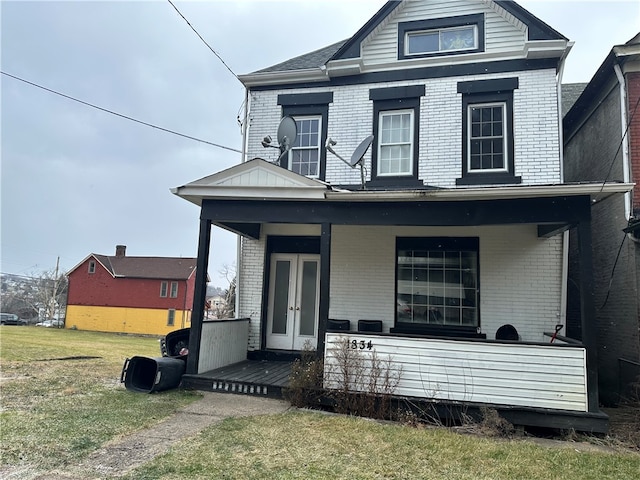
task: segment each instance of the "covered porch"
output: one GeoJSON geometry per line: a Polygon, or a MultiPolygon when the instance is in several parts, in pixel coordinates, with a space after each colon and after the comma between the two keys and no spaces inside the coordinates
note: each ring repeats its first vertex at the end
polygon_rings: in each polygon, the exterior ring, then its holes
{"type": "Polygon", "coordinates": [[[591,203],[628,189],[629,185],[560,185],[391,191],[354,191],[339,189],[292,173],[262,161],[253,161],[176,189],[174,193],[201,206],[197,278],[187,375],[203,377],[218,369],[249,359],[262,360],[299,351],[307,341],[329,363],[337,334],[359,342],[363,335],[370,335],[372,347],[389,356],[407,372],[406,384],[399,385],[397,395],[446,402],[496,405],[537,419],[554,418],[555,414],[591,421],[591,431],[606,431],[606,418],[598,409],[594,313],[590,293],[582,294],[582,337],[579,345],[550,344],[546,334],[563,323],[565,231],[574,226],[580,235],[581,291],[591,292],[591,203]],[[246,338],[236,343],[241,360],[213,367],[208,361],[211,349],[226,347],[225,337],[214,347],[202,319],[212,224],[236,232],[243,238],[238,286],[239,309],[236,316],[248,318],[246,338]],[[456,251],[458,271],[438,287],[426,286],[417,275],[409,286],[402,273],[404,258],[412,257],[411,271],[420,270],[435,250],[445,252],[441,263],[447,263],[446,251],[456,251]],[[282,302],[283,317],[294,320],[277,320],[278,299],[276,287],[278,271],[287,279],[312,279],[312,315],[305,320],[305,303],[282,302]],[[516,325],[518,340],[495,340],[496,331],[503,325],[516,325]],[[359,320],[373,320],[377,331],[358,331],[359,320]],[[348,320],[346,330],[332,332],[337,320],[348,320]],[[415,239],[427,239],[426,246],[415,246],[415,239]],[[443,293],[453,284],[458,294],[443,293]],[[286,338],[292,325],[298,333],[286,338]],[[446,344],[448,355],[438,354],[446,344]],[[510,394],[518,387],[518,400],[510,394]],[[474,281],[465,280],[471,271],[474,281]]]}

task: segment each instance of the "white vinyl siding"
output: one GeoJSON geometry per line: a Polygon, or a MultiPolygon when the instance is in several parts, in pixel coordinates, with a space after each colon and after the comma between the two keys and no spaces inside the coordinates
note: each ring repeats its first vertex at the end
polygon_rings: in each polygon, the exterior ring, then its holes
{"type": "MultiPolygon", "coordinates": [[[[385,64],[396,62],[398,57],[397,47],[398,41],[398,21],[405,22],[420,20],[436,19],[481,13],[485,14],[485,53],[490,54],[522,54],[526,38],[526,32],[523,26],[509,14],[504,17],[497,12],[503,10],[498,6],[495,10],[488,6],[468,0],[442,2],[403,2],[389,21],[378,31],[374,31],[370,40],[363,43],[362,56],[365,68],[373,67],[377,64],[385,64]],[[507,18],[513,21],[512,24],[507,18]]],[[[432,60],[434,62],[449,62],[451,58],[446,57],[432,60]]]]}
{"type": "Polygon", "coordinates": [[[354,333],[327,333],[325,357],[325,387],[335,388],[336,354],[343,339],[349,341],[355,340],[358,346],[363,339],[366,345],[371,340],[372,350],[365,348],[356,350],[367,359],[373,351],[382,360],[390,359],[392,371],[396,371],[400,379],[393,395],[459,402],[465,402],[553,409],[587,412],[586,355],[584,347],[479,342],[459,340],[386,337],[354,333]]]}

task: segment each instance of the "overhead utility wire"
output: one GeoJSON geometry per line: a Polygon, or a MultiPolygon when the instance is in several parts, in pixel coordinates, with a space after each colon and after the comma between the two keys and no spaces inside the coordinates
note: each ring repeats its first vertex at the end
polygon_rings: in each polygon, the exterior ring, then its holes
{"type": "Polygon", "coordinates": [[[113,115],[163,131],[169,133],[216,147],[239,153],[243,151],[191,136],[165,128],[142,121],[98,106],[51,89],[16,76],[0,70],[0,73],[7,76],[46,91],[63,97],[113,115]]]}
{"type": "Polygon", "coordinates": [[[191,24],[186,18],[178,9],[171,0],[167,0],[176,11],[184,20],[193,31],[200,39],[209,49],[221,62],[234,77],[239,81],[240,81],[239,77],[232,70],[223,59],[205,40],[191,24]]]}

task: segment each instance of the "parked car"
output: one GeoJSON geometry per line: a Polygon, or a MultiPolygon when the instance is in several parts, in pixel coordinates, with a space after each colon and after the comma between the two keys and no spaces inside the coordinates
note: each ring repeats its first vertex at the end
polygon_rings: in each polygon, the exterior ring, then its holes
{"type": "Polygon", "coordinates": [[[48,327],[48,328],[53,327],[63,327],[64,325],[64,321],[55,319],[48,319],[41,322],[36,323],[35,326],[48,327]]]}
{"type": "Polygon", "coordinates": [[[8,313],[0,313],[0,324],[5,325],[23,325],[26,323],[21,319],[17,316],[18,315],[8,313]]]}

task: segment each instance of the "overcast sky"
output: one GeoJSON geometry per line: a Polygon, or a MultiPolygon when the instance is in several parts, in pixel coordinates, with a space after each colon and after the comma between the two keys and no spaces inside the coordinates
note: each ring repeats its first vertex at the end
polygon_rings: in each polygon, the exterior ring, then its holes
{"type": "MultiPolygon", "coordinates": [[[[28,275],[55,268],[58,256],[63,272],[73,267],[91,253],[114,255],[116,244],[126,244],[128,256],[197,256],[199,208],[169,193],[169,189],[216,172],[240,162],[240,154],[167,133],[82,105],[0,74],[1,98],[1,272],[28,275]]],[[[124,115],[234,149],[241,149],[240,129],[236,119],[244,98],[244,87],[200,40],[167,1],[42,1],[0,1],[1,71],[124,115]]],[[[317,0],[279,1],[220,0],[203,2],[173,2],[236,75],[248,73],[350,37],[384,4],[384,0],[317,0]]],[[[527,0],[518,3],[575,43],[566,65],[564,82],[587,82],[614,45],[624,43],[640,31],[640,1],[555,1],[527,0]]],[[[236,236],[216,228],[213,232],[209,273],[215,286],[227,286],[219,273],[225,265],[235,265],[236,236]]]]}

